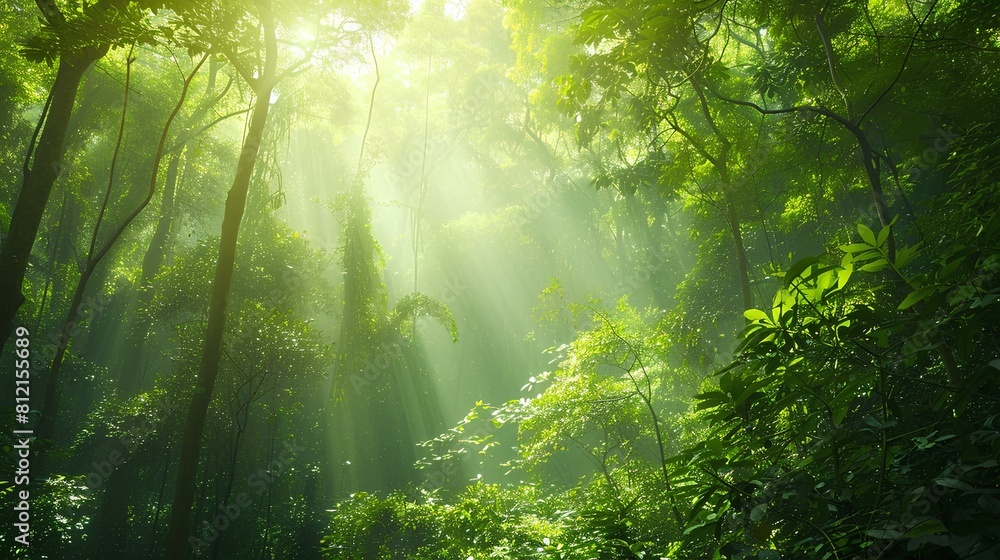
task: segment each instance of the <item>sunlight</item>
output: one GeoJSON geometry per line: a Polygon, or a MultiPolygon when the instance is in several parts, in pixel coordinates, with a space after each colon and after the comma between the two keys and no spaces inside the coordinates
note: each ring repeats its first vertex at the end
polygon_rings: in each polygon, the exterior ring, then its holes
{"type": "Polygon", "coordinates": [[[8,370],[0,493],[11,537],[0,542],[0,558],[467,560],[719,559],[996,558],[1000,545],[999,384],[1000,180],[998,19],[979,0],[774,2],[478,0],[253,2],[125,2],[127,14],[94,1],[16,2],[0,16],[0,361],[8,370]]]}
{"type": "Polygon", "coordinates": [[[458,21],[464,18],[467,10],[467,0],[447,0],[445,7],[445,15],[446,15],[453,20],[458,21]]]}

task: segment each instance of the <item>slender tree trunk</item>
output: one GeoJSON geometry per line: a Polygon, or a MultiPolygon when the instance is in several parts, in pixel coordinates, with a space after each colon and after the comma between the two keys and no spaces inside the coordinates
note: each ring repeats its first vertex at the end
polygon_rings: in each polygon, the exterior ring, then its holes
{"type": "MultiPolygon", "coordinates": [[[[182,437],[178,476],[168,530],[165,559],[178,560],[189,556],[190,550],[188,542],[190,521],[203,432],[222,353],[222,342],[225,329],[226,309],[233,276],[238,234],[246,203],[248,189],[268,114],[272,85],[267,83],[256,91],[257,99],[247,135],[240,156],[234,181],[226,200],[218,258],[212,288],[206,336],[202,352],[197,382],[186,418],[182,437]]],[[[265,80],[273,78],[265,73],[265,80]]]]}
{"type": "MultiPolygon", "coordinates": [[[[236,416],[237,429],[228,467],[228,474],[225,489],[219,502],[222,507],[229,506],[234,484],[240,445],[241,441],[246,429],[248,418],[248,410],[244,408],[242,423],[239,419],[240,412],[238,410],[236,416]]],[[[210,547],[209,558],[212,560],[218,559],[223,532],[221,532],[212,543],[210,547]]],[[[244,406],[249,407],[253,403],[247,402],[244,406]]]]}
{"type": "Polygon", "coordinates": [[[28,260],[53,186],[61,171],[66,134],[77,94],[82,77],[90,65],[106,53],[107,47],[90,47],[78,52],[61,56],[57,73],[52,88],[52,97],[49,111],[34,154],[34,159],[30,171],[26,176],[11,218],[10,227],[0,252],[0,352],[4,347],[12,329],[15,315],[24,301],[22,287],[28,264],[28,260]]]}
{"type": "Polygon", "coordinates": [[[65,190],[61,207],[59,223],[51,242],[52,247],[46,275],[46,280],[42,292],[42,297],[38,307],[38,312],[32,332],[40,332],[45,312],[46,301],[50,292],[55,274],[56,260],[59,250],[65,218],[68,197],[65,190]]]}
{"type": "Polygon", "coordinates": [[[162,508],[170,466],[172,448],[168,445],[164,462],[163,474],[157,499],[155,512],[150,533],[151,535],[150,544],[148,553],[150,557],[155,555],[154,549],[157,537],[160,515],[162,508]]]}
{"type": "Polygon", "coordinates": [[[43,441],[52,439],[54,433],[55,421],[59,411],[59,377],[70,339],[76,332],[80,318],[79,312],[87,284],[95,268],[88,267],[82,274],[73,296],[67,316],[59,333],[56,350],[50,371],[46,381],[42,412],[38,429],[36,433],[39,440],[43,441]]]}
{"type": "Polygon", "coordinates": [[[729,170],[729,153],[732,146],[730,142],[716,123],[699,80],[692,76],[690,82],[698,97],[703,115],[714,135],[721,145],[719,153],[715,156],[710,153],[706,145],[696,140],[691,134],[676,126],[676,121],[674,128],[686,138],[699,153],[709,161],[720,175],[723,192],[723,204],[725,208],[725,217],[734,241],[744,310],[752,309],[753,305],[749,279],[749,266],[742,235],[741,225],[737,211],[737,205],[733,191],[733,184],[729,170]]]}
{"type": "MultiPolygon", "coordinates": [[[[858,127],[850,130],[857,138],[864,167],[870,183],[875,208],[881,226],[886,227],[891,223],[892,217],[884,194],[881,177],[881,173],[878,156],[868,140],[866,134],[858,127]]],[[[890,260],[895,260],[895,241],[893,232],[891,228],[886,245],[890,260]]]]}
{"type": "MultiPolygon", "coordinates": [[[[267,554],[271,525],[271,519],[274,487],[275,481],[272,484],[267,486],[266,490],[267,494],[267,504],[265,518],[265,522],[263,530],[263,541],[261,549],[261,560],[266,560],[270,556],[267,554]]],[[[270,438],[269,439],[269,448],[267,458],[267,464],[272,463],[274,452],[275,435],[269,427],[270,438]]]]}
{"type": "Polygon", "coordinates": [[[126,545],[128,537],[128,509],[132,474],[131,459],[116,468],[105,482],[105,488],[101,503],[100,513],[97,522],[95,543],[96,547],[96,557],[106,560],[124,560],[126,556],[126,545]]]}
{"type": "Polygon", "coordinates": [[[124,346],[124,358],[119,374],[117,391],[120,397],[132,396],[138,390],[142,376],[145,340],[149,333],[150,323],[146,310],[153,298],[154,292],[150,285],[151,281],[159,272],[163,261],[168,238],[174,217],[176,185],[181,154],[175,153],[168,164],[159,220],[143,258],[138,299],[130,316],[130,322],[124,346]]]}
{"type": "Polygon", "coordinates": [[[322,517],[322,509],[319,505],[318,486],[316,478],[321,475],[310,471],[306,476],[303,491],[303,496],[306,513],[302,522],[298,528],[299,551],[297,555],[297,560],[321,560],[322,556],[320,545],[324,526],[316,521],[322,517]]]}

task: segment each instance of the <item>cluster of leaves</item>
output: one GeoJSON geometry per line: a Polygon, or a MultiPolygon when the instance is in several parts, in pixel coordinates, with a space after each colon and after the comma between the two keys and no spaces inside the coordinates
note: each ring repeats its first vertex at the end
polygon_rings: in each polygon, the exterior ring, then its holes
{"type": "Polygon", "coordinates": [[[61,55],[78,51],[88,47],[103,49],[110,47],[122,47],[136,43],[152,45],[162,38],[162,31],[173,31],[168,27],[164,27],[166,16],[160,12],[169,12],[163,8],[179,8],[184,3],[176,2],[165,2],[114,0],[104,0],[79,7],[67,13],[60,12],[53,1],[51,10],[42,10],[46,17],[41,23],[37,33],[24,39],[20,53],[28,60],[34,62],[45,62],[51,66],[61,55]]]}
{"type": "Polygon", "coordinates": [[[427,316],[441,324],[449,333],[453,342],[458,342],[458,330],[456,322],[449,308],[443,303],[425,294],[419,293],[413,293],[405,296],[398,301],[390,314],[389,321],[394,329],[405,333],[408,327],[412,327],[413,321],[419,316],[427,316]]]}
{"type": "MultiPolygon", "coordinates": [[[[936,210],[951,224],[978,224],[973,230],[935,230],[934,259],[923,246],[902,247],[892,255],[887,246],[889,226],[876,233],[859,225],[860,241],[839,247],[844,254],[838,265],[821,258],[802,259],[786,271],[770,310],[750,310],[737,361],[718,378],[718,388],[698,395],[698,407],[710,425],[705,441],[677,455],[676,464],[698,490],[685,536],[692,543],[703,542],[741,558],[776,550],[789,557],[839,558],[858,557],[903,558],[915,553],[942,558],[995,557],[998,545],[996,486],[998,443],[995,408],[997,402],[995,321],[996,277],[996,182],[961,182],[962,194],[941,199],[936,210]],[[980,216],[968,216],[971,201],[980,216]]],[[[956,177],[967,177],[968,165],[990,165],[983,147],[973,159],[956,159],[956,177]]]]}
{"type": "Polygon", "coordinates": [[[563,540],[564,527],[559,518],[567,513],[550,510],[552,506],[535,487],[526,486],[514,491],[493,485],[478,483],[470,486],[450,504],[437,503],[432,499],[410,502],[405,494],[396,492],[383,499],[364,493],[356,494],[335,508],[330,531],[323,541],[326,558],[353,560],[398,559],[441,560],[459,558],[549,558],[582,559],[588,556],[569,552],[574,548],[572,541],[563,540]]]}

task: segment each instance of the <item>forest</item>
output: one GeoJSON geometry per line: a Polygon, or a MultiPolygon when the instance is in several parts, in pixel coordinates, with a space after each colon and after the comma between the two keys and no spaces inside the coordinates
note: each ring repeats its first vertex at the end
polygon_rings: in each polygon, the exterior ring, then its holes
{"type": "Polygon", "coordinates": [[[1000,6],[992,0],[8,0],[0,6],[0,515],[2,558],[70,560],[403,560],[1000,559],[1000,6]]]}

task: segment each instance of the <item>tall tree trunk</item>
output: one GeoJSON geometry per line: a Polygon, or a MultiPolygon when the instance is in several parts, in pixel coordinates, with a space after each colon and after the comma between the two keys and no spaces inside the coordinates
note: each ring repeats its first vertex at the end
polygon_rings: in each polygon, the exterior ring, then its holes
{"type": "Polygon", "coordinates": [[[12,329],[15,315],[24,301],[22,287],[27,268],[30,253],[38,232],[39,226],[53,186],[61,171],[66,134],[81,80],[87,69],[107,52],[107,47],[89,47],[74,53],[60,56],[59,67],[51,92],[52,98],[48,114],[36,148],[30,172],[26,176],[11,218],[10,227],[0,252],[0,352],[4,347],[12,329]]]}
{"type": "MultiPolygon", "coordinates": [[[[219,367],[226,316],[226,309],[233,276],[238,235],[246,203],[248,189],[268,114],[274,70],[264,75],[265,82],[255,91],[257,98],[249,129],[241,152],[233,184],[227,196],[221,234],[218,260],[213,281],[206,336],[202,352],[197,382],[185,421],[180,453],[178,479],[176,484],[166,544],[166,560],[179,560],[191,554],[188,542],[191,509],[194,499],[196,478],[206,417],[219,367]]],[[[274,28],[265,24],[265,33],[270,35],[269,42],[273,41],[274,28]]],[[[268,52],[269,66],[274,64],[272,52],[268,52]]]]}

